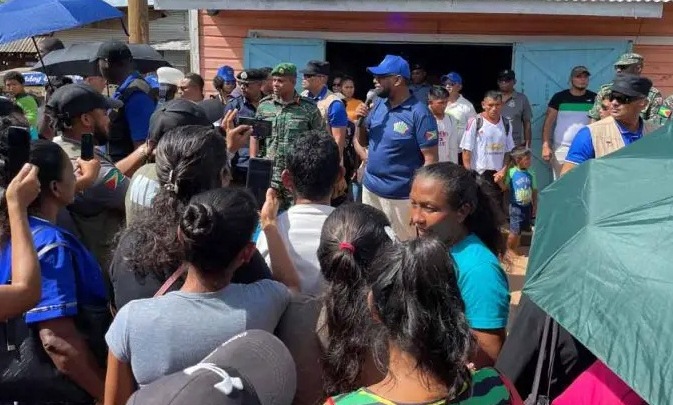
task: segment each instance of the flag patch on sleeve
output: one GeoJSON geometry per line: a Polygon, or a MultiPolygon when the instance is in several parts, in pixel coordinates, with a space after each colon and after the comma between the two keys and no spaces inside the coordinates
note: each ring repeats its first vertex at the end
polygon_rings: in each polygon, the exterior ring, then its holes
{"type": "Polygon", "coordinates": [[[115,168],[110,170],[107,174],[104,179],[104,184],[107,189],[112,190],[116,190],[119,185],[124,179],[123,174],[117,169],[115,168]]]}

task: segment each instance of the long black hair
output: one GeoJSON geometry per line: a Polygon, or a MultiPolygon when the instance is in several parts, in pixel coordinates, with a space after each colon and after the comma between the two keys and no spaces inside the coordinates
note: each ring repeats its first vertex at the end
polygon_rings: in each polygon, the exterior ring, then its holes
{"type": "Polygon", "coordinates": [[[185,260],[195,266],[201,274],[216,275],[226,269],[246,245],[250,244],[253,232],[259,219],[257,208],[254,198],[250,193],[243,189],[233,188],[218,188],[194,196],[182,215],[179,226],[181,234],[180,242],[184,251],[185,260]]]}
{"type": "Polygon", "coordinates": [[[390,343],[414,357],[417,367],[427,379],[433,377],[444,384],[451,399],[470,379],[467,367],[468,357],[473,344],[472,337],[465,313],[465,305],[460,294],[453,261],[447,253],[443,243],[433,238],[420,238],[401,243],[385,245],[380,251],[369,272],[369,280],[373,300],[373,314],[377,320],[374,327],[374,344],[377,363],[386,363],[390,343]]]}
{"type": "Polygon", "coordinates": [[[328,284],[325,301],[329,338],[323,364],[325,392],[330,395],[351,391],[358,388],[358,377],[369,352],[370,344],[367,325],[371,322],[367,305],[367,296],[368,292],[367,277],[372,262],[381,246],[392,242],[390,234],[390,222],[382,212],[368,205],[355,203],[340,206],[329,215],[323,226],[319,247],[317,253],[322,273],[328,284]]]}
{"type": "MultiPolygon", "coordinates": [[[[35,213],[39,207],[45,196],[52,192],[50,185],[52,181],[62,181],[62,175],[64,171],[67,159],[67,156],[60,146],[52,142],[44,140],[36,140],[31,143],[29,158],[29,162],[39,168],[38,178],[41,186],[41,192],[28,208],[29,213],[35,213]]],[[[20,125],[23,120],[10,117],[0,117],[0,158],[3,162],[7,161],[9,152],[8,141],[8,130],[10,126],[20,125]]],[[[0,203],[0,244],[6,244],[11,238],[11,232],[9,226],[9,217],[6,197],[3,193],[0,203]]],[[[0,171],[0,187],[6,189],[12,179],[7,176],[4,167],[0,171]]]]}
{"type": "Polygon", "coordinates": [[[225,141],[218,131],[212,128],[201,126],[182,126],[167,132],[159,141],[156,152],[156,167],[157,177],[161,187],[154,199],[150,209],[141,210],[119,237],[120,241],[127,237],[132,237],[136,249],[130,249],[124,258],[133,272],[142,276],[151,272],[162,276],[175,270],[184,258],[177,239],[177,226],[188,202],[196,194],[222,186],[222,175],[229,165],[227,158],[225,141]]]}
{"type": "Polygon", "coordinates": [[[423,177],[433,179],[441,183],[449,206],[455,211],[467,204],[471,207],[471,212],[465,219],[464,224],[469,232],[473,233],[497,256],[505,253],[505,242],[500,229],[505,222],[504,214],[498,204],[493,191],[493,187],[480,177],[475,171],[467,170],[463,166],[449,162],[439,162],[422,167],[416,173],[415,178],[423,177]]]}

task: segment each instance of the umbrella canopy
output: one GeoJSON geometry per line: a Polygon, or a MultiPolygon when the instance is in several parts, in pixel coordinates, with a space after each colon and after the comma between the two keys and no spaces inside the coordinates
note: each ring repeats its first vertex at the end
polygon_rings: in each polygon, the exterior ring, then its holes
{"type": "MultiPolygon", "coordinates": [[[[97,62],[91,62],[91,59],[96,56],[98,50],[102,43],[100,42],[90,42],[70,45],[64,49],[52,51],[43,58],[44,67],[40,61],[35,65],[34,70],[44,72],[52,76],[61,75],[70,75],[75,74],[83,77],[100,75],[97,62]]],[[[145,44],[128,44],[129,48],[133,56],[136,69],[142,73],[146,73],[155,71],[160,67],[167,66],[171,66],[168,62],[163,59],[162,55],[149,45],[145,44]]]]}
{"type": "Polygon", "coordinates": [[[2,16],[2,24],[0,24],[0,44],[16,40],[72,28],[104,20],[124,17],[120,11],[101,0],[10,0],[0,6],[0,16],[2,16]]]}
{"type": "Polygon", "coordinates": [[[673,339],[673,244],[673,127],[669,124],[631,145],[603,158],[591,160],[577,167],[542,191],[524,292],[607,365],[650,404],[673,404],[673,353],[667,346],[673,339]]]}

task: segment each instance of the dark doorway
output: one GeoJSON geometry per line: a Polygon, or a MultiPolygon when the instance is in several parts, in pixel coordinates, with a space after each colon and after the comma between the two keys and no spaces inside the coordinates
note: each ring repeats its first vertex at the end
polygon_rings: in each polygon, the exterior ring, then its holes
{"type": "Polygon", "coordinates": [[[475,105],[476,110],[480,110],[480,103],[484,93],[489,90],[497,88],[496,77],[500,70],[511,68],[513,49],[511,45],[416,44],[402,43],[360,43],[328,42],[326,46],[326,58],[331,64],[332,71],[347,74],[354,77],[356,88],[356,97],[364,101],[367,91],[373,87],[371,74],[366,71],[367,67],[377,65],[388,54],[402,55],[410,64],[419,63],[424,65],[428,73],[428,83],[433,84],[440,84],[440,77],[452,71],[456,71],[462,76],[464,84],[462,94],[475,105]]]}

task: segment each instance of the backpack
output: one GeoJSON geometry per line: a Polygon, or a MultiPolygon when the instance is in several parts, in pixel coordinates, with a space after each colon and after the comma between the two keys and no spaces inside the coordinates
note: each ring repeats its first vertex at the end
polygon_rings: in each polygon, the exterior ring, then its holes
{"type": "MultiPolygon", "coordinates": [[[[476,126],[475,133],[478,133],[479,129],[483,126],[483,116],[480,114],[476,116],[475,121],[476,126]]],[[[510,129],[511,123],[510,119],[506,117],[502,117],[502,119],[505,130],[506,135],[510,133],[510,129]]]]}

